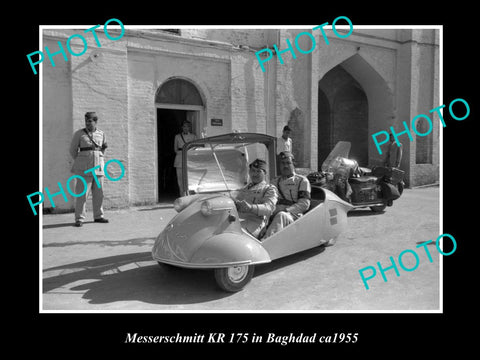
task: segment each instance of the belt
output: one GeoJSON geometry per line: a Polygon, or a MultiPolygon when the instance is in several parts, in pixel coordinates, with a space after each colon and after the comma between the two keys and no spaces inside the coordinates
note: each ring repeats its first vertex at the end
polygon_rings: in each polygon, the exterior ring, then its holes
{"type": "MultiPolygon", "coordinates": [[[[80,151],[84,151],[97,150],[97,148],[93,146],[91,147],[80,147],[80,151]]],[[[100,149],[99,147],[98,149],[100,149]]]]}

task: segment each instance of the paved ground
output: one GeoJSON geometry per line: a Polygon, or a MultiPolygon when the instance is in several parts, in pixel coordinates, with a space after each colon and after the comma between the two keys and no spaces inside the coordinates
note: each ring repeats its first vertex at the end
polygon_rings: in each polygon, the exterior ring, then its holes
{"type": "MultiPolygon", "coordinates": [[[[433,258],[433,263],[428,262],[424,249],[416,249],[420,261],[417,270],[407,272],[400,268],[399,278],[392,269],[386,272],[388,282],[384,282],[377,267],[377,277],[369,281],[370,289],[366,290],[359,275],[359,269],[379,262],[385,267],[389,266],[389,257],[393,256],[397,262],[399,253],[407,249],[415,249],[416,245],[430,239],[435,240],[439,233],[439,191],[438,186],[420,189],[406,189],[402,197],[380,215],[365,209],[349,212],[349,229],[339,237],[335,246],[314,249],[266,264],[257,266],[253,280],[243,291],[233,294],[223,292],[217,288],[211,271],[179,269],[165,269],[152,260],[150,252],[155,238],[175,213],[171,205],[155,205],[105,212],[110,224],[87,223],[81,228],[73,227],[73,214],[43,215],[42,274],[43,279],[42,308],[46,310],[85,310],[106,311],[171,310],[175,311],[220,310],[321,310],[438,310],[440,306],[440,257],[434,245],[428,246],[433,258]]],[[[406,267],[414,267],[413,255],[407,253],[402,259],[406,267]]]]}

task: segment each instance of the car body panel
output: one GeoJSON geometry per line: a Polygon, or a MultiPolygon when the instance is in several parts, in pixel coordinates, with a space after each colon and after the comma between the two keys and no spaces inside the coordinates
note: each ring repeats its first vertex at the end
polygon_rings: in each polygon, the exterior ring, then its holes
{"type": "Polygon", "coordinates": [[[270,258],[257,239],[247,234],[242,230],[240,220],[232,199],[225,195],[210,194],[212,195],[195,196],[194,200],[171,220],[157,238],[152,252],[153,258],[158,261],[184,267],[223,267],[235,264],[253,264],[269,262],[270,258]],[[205,216],[201,211],[201,207],[204,200],[215,204],[211,215],[205,216]]]}
{"type": "Polygon", "coordinates": [[[269,254],[272,260],[327,243],[329,240],[337,238],[339,234],[347,228],[347,212],[353,208],[352,205],[342,200],[332,192],[326,189],[322,189],[325,193],[325,200],[320,203],[297,220],[280,231],[262,241],[262,244],[269,254]]]}
{"type": "Polygon", "coordinates": [[[202,264],[207,265],[212,268],[217,267],[223,267],[237,265],[252,265],[270,262],[271,258],[266,250],[259,241],[245,233],[241,235],[229,233],[223,233],[212,237],[206,241],[193,257],[191,262],[195,264],[202,264]]]}

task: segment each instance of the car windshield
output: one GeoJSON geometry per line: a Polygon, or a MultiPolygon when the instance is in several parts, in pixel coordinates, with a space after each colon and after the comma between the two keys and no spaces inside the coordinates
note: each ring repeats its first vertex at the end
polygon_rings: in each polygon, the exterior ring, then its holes
{"type": "Polygon", "coordinates": [[[268,162],[268,151],[266,146],[261,143],[213,144],[207,143],[192,147],[187,152],[187,165],[188,193],[190,194],[238,190],[244,187],[249,181],[249,171],[248,164],[258,158],[268,162]]]}
{"type": "Polygon", "coordinates": [[[333,172],[339,164],[338,158],[348,158],[351,146],[351,143],[346,141],[339,141],[324,161],[322,165],[321,170],[325,172],[333,172]]]}

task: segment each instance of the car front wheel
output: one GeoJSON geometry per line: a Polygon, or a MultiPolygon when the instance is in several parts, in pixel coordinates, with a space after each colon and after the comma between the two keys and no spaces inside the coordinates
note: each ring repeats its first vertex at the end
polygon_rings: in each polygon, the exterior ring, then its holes
{"type": "Polygon", "coordinates": [[[242,265],[244,266],[235,266],[227,268],[223,268],[215,269],[214,272],[215,279],[219,287],[226,291],[231,292],[236,292],[241,290],[245,286],[249,283],[253,276],[254,270],[254,266],[242,265]]]}

